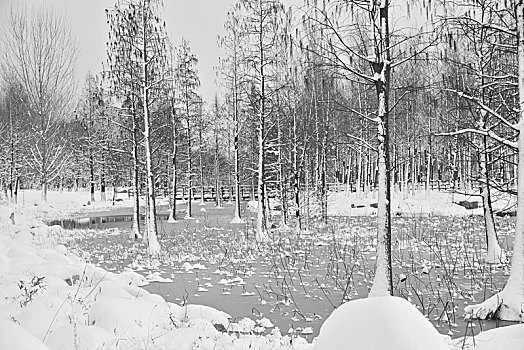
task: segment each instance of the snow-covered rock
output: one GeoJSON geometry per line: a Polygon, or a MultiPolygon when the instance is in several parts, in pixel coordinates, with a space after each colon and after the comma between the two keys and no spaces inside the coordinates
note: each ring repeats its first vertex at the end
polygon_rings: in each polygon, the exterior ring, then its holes
{"type": "Polygon", "coordinates": [[[347,302],[336,309],[326,320],[321,328],[314,350],[344,350],[350,348],[355,349],[378,350],[444,350],[450,348],[448,338],[439,334],[427,319],[410,303],[404,299],[396,297],[376,297],[347,302]]]}

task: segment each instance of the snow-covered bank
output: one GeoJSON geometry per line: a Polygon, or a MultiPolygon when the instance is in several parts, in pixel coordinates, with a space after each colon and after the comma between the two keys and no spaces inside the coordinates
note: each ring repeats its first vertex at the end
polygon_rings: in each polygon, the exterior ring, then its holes
{"type": "Polygon", "coordinates": [[[229,320],[225,313],[208,307],[195,305],[181,306],[167,302],[160,296],[149,293],[139,287],[147,282],[145,278],[131,271],[115,274],[85,263],[69,253],[60,243],[65,235],[60,227],[47,227],[41,222],[18,212],[15,216],[16,224],[12,223],[10,216],[12,211],[5,207],[1,209],[0,252],[0,349],[194,349],[307,349],[312,347],[304,339],[281,336],[277,330],[266,337],[226,331],[230,329],[238,330],[239,326],[229,320]]]}
{"type": "MultiPolygon", "coordinates": [[[[403,193],[399,192],[393,192],[391,202],[392,215],[408,216],[425,215],[448,216],[456,216],[479,215],[483,215],[482,202],[480,197],[439,191],[430,191],[428,197],[426,192],[422,190],[407,196],[403,193]],[[457,203],[462,201],[473,202],[478,202],[478,208],[474,209],[467,209],[457,203]]],[[[377,203],[376,193],[371,192],[366,195],[362,193],[360,196],[354,192],[333,192],[329,194],[328,203],[328,215],[339,216],[359,216],[376,215],[376,209],[372,207],[372,204],[377,203]]],[[[493,210],[515,210],[514,206],[516,200],[515,196],[511,196],[503,193],[494,193],[493,198],[493,210]]]]}
{"type": "Polygon", "coordinates": [[[113,202],[113,196],[112,191],[108,192],[106,201],[101,201],[98,192],[94,202],[90,201],[90,193],[87,191],[49,191],[46,202],[41,201],[41,191],[33,190],[20,190],[18,197],[18,210],[23,212],[26,216],[39,218],[45,220],[67,218],[73,214],[94,212],[97,211],[109,211],[121,208],[131,208],[133,205],[132,198],[128,198],[127,194],[118,193],[113,202]]]}

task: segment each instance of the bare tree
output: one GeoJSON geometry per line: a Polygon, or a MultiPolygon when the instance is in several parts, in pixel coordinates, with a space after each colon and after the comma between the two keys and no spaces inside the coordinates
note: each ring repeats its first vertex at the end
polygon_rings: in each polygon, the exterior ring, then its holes
{"type": "MultiPolygon", "coordinates": [[[[102,163],[101,158],[103,158],[103,147],[105,143],[103,132],[103,126],[102,115],[104,112],[103,95],[103,91],[101,87],[101,81],[89,72],[86,77],[82,96],[78,103],[75,118],[79,117],[78,123],[81,130],[79,137],[80,146],[85,148],[85,157],[89,168],[90,196],[91,203],[95,201],[95,171],[98,164],[102,163]]],[[[101,187],[101,191],[103,185],[102,180],[104,175],[100,173],[101,187]]],[[[104,201],[105,197],[100,199],[104,201]]]]}
{"type": "Polygon", "coordinates": [[[192,129],[191,125],[195,118],[195,112],[201,110],[201,99],[196,91],[200,83],[196,67],[198,60],[196,56],[192,53],[188,41],[183,38],[182,43],[177,52],[175,71],[175,77],[177,81],[177,86],[179,90],[177,94],[177,102],[180,107],[180,115],[185,121],[185,128],[187,148],[187,166],[188,196],[186,218],[192,218],[192,185],[193,175],[191,134],[192,129]]]}
{"type": "Polygon", "coordinates": [[[61,13],[45,7],[29,10],[24,7],[12,8],[2,39],[4,50],[2,62],[2,68],[9,76],[19,82],[23,88],[27,101],[34,137],[27,163],[39,178],[42,200],[47,200],[47,192],[49,183],[58,177],[64,165],[68,159],[68,153],[62,138],[63,119],[68,115],[75,86],[74,81],[74,71],[77,55],[77,43],[70,30],[69,24],[61,13]]]}
{"type": "Polygon", "coordinates": [[[7,195],[13,203],[17,203],[18,192],[20,176],[24,172],[23,161],[27,155],[27,151],[29,146],[28,139],[29,134],[24,126],[28,125],[27,104],[26,106],[22,87],[13,81],[5,87],[0,105],[1,115],[2,119],[0,123],[0,137],[2,158],[7,160],[2,167],[2,171],[3,183],[6,187],[7,195]]]}
{"type": "Polygon", "coordinates": [[[241,127],[240,118],[240,110],[241,92],[243,81],[241,73],[241,47],[243,43],[244,37],[240,35],[239,16],[235,11],[228,12],[226,22],[224,26],[227,32],[226,36],[219,38],[219,44],[226,52],[227,57],[221,60],[221,75],[225,78],[227,87],[229,91],[229,97],[233,127],[234,169],[234,190],[235,198],[233,223],[242,223],[240,211],[240,203],[241,199],[240,190],[240,142],[239,144],[241,127]]]}
{"type": "Polygon", "coordinates": [[[247,36],[247,45],[244,51],[242,61],[248,68],[246,69],[248,77],[252,82],[251,105],[257,116],[256,128],[257,132],[258,159],[257,172],[257,190],[258,200],[255,237],[257,241],[268,241],[269,215],[267,188],[267,163],[268,139],[270,118],[274,112],[272,106],[272,97],[275,87],[271,80],[275,69],[275,64],[278,59],[278,49],[280,42],[280,16],[283,11],[282,4],[277,0],[240,0],[237,7],[239,11],[241,28],[241,35],[247,36]]]}

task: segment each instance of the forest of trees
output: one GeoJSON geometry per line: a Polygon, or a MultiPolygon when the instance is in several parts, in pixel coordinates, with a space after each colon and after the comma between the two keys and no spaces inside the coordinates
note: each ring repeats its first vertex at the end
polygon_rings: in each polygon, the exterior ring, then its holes
{"type": "MultiPolygon", "coordinates": [[[[518,0],[402,1],[306,0],[302,6],[286,8],[279,0],[238,0],[226,15],[225,34],[217,40],[224,53],[217,68],[219,84],[215,101],[206,105],[199,93],[198,60],[185,40],[176,46],[166,33],[161,0],[117,0],[107,12],[107,59],[103,71],[90,73],[75,92],[73,77],[77,46],[64,15],[48,9],[13,8],[2,39],[0,102],[0,178],[3,198],[16,202],[18,188],[41,188],[44,200],[48,189],[90,191],[92,201],[105,200],[107,187],[128,188],[135,199],[134,237],[145,235],[151,255],[161,251],[156,238],[156,196],[170,196],[171,220],[177,220],[175,209],[177,192],[189,193],[187,216],[191,217],[191,193],[204,200],[204,188],[211,187],[235,203],[235,221],[241,220],[240,190],[257,200],[256,241],[268,241],[271,225],[268,197],[276,197],[282,202],[280,224],[306,228],[312,219],[306,201],[318,203],[321,220],[327,217],[327,193],[337,190],[351,190],[363,195],[373,191],[377,194],[380,260],[377,273],[384,282],[375,284],[371,294],[391,294],[390,248],[391,192],[425,191],[438,189],[477,194],[484,208],[489,252],[493,261],[501,257],[491,207],[492,190],[517,194],[517,183],[524,183],[524,153],[523,116],[524,82],[524,5],[518,0]],[[148,208],[144,226],[139,220],[138,209],[141,204],[148,208]]],[[[524,215],[519,215],[515,256],[523,256],[524,215]]],[[[222,205],[220,196],[216,196],[216,205],[222,205]]]]}

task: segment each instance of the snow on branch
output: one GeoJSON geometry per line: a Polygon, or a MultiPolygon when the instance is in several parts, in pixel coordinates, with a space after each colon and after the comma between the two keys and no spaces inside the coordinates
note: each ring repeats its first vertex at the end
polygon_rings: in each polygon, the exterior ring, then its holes
{"type": "Polygon", "coordinates": [[[453,136],[470,133],[477,134],[490,137],[491,138],[511,148],[516,149],[518,148],[517,142],[508,140],[498,135],[490,130],[468,129],[461,129],[453,132],[441,133],[435,134],[435,136],[453,136]]]}
{"type": "Polygon", "coordinates": [[[473,102],[479,107],[483,110],[494,116],[504,124],[509,127],[514,131],[518,131],[517,125],[511,123],[499,113],[480,101],[479,99],[463,92],[464,91],[460,91],[453,89],[445,89],[443,90],[448,91],[456,94],[460,97],[473,102]]]}

